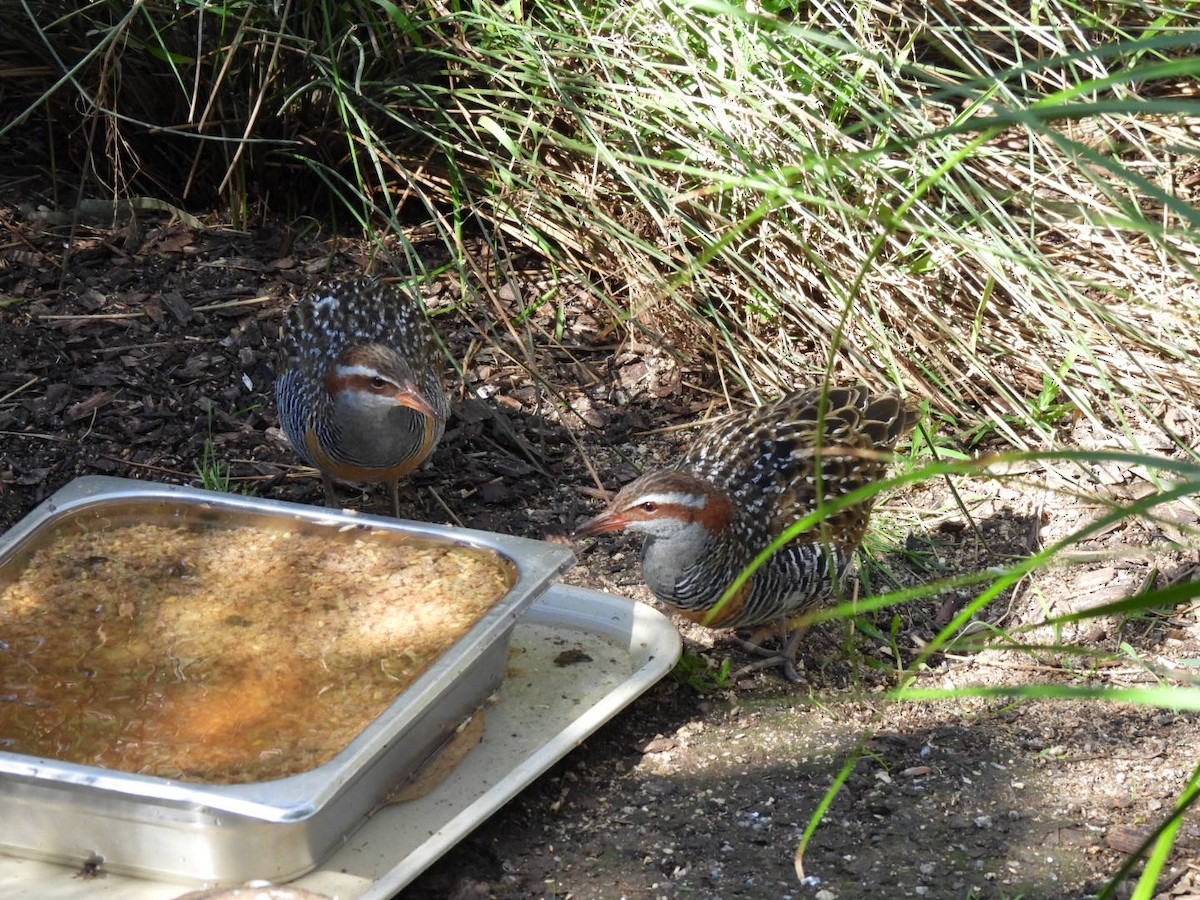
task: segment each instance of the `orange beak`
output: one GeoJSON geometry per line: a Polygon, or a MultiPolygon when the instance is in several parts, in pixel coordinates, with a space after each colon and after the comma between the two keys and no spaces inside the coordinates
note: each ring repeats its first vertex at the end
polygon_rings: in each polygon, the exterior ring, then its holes
{"type": "Polygon", "coordinates": [[[628,519],[610,508],[587,520],[575,528],[573,535],[577,537],[605,533],[624,529],[629,523],[628,519]]]}
{"type": "Polygon", "coordinates": [[[441,418],[428,401],[420,390],[413,385],[409,384],[397,391],[393,398],[399,406],[410,408],[425,416],[435,419],[441,418]]]}

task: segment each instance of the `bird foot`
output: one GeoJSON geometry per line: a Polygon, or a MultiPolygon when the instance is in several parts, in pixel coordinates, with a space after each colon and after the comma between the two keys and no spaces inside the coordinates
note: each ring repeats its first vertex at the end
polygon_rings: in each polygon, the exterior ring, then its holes
{"type": "Polygon", "coordinates": [[[735,672],[733,678],[735,682],[742,676],[761,670],[778,666],[786,679],[790,682],[797,683],[803,681],[795,665],[801,639],[807,629],[798,627],[789,634],[785,628],[761,628],[754,632],[748,640],[732,635],[731,639],[734,644],[748,653],[764,658],[744,666],[735,672]],[[770,649],[763,646],[763,641],[773,637],[779,637],[779,649],[770,649]]]}
{"type": "Polygon", "coordinates": [[[782,656],[781,651],[764,647],[761,642],[752,638],[748,639],[740,638],[734,635],[729,638],[733,644],[748,653],[761,657],[774,658],[782,656]]]}
{"type": "Polygon", "coordinates": [[[766,655],[766,651],[759,648],[766,658],[754,661],[742,667],[732,674],[731,679],[735,684],[743,677],[764,669],[776,667],[780,668],[785,679],[793,683],[799,683],[803,681],[795,666],[795,661],[787,656],[782,654],[766,655]]]}

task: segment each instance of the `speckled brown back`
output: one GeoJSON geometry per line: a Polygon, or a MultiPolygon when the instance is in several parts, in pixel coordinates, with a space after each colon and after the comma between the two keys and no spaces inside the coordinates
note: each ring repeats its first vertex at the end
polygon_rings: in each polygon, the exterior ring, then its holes
{"type": "MultiPolygon", "coordinates": [[[[707,480],[732,499],[736,514],[732,526],[750,544],[758,547],[816,508],[819,495],[827,502],[884,477],[888,463],[887,455],[916,419],[897,394],[875,394],[861,386],[807,389],[747,412],[735,413],[717,422],[688,451],[677,468],[707,480]]],[[[851,551],[861,542],[872,505],[869,500],[833,514],[826,520],[830,543],[851,551]]]]}

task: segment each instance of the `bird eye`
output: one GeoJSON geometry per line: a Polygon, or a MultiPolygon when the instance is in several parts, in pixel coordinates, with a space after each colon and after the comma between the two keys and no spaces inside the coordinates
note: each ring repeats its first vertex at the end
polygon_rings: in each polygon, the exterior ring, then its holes
{"type": "Polygon", "coordinates": [[[387,384],[386,380],[382,377],[377,375],[371,378],[371,384],[374,389],[378,390],[382,390],[387,384]]]}
{"type": "Polygon", "coordinates": [[[652,501],[647,501],[640,504],[640,509],[648,513],[652,513],[656,511],[658,507],[658,504],[652,501]]]}

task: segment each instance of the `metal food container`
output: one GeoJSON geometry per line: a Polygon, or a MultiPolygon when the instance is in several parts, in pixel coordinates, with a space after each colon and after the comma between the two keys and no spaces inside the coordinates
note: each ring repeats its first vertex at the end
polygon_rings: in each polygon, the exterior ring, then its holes
{"type": "Polygon", "coordinates": [[[498,686],[504,675],[510,634],[517,619],[574,559],[570,549],[556,544],[467,529],[450,528],[195,489],[107,477],[83,477],[61,489],[0,538],[0,586],[16,578],[31,554],[62,528],[101,519],[109,523],[211,524],[351,535],[362,541],[373,535],[431,545],[469,547],[493,553],[509,571],[510,591],[336,756],[314,769],[275,780],[245,784],[203,784],[129,773],[0,751],[0,852],[76,865],[102,859],[106,869],[144,876],[211,883],[238,883],[253,879],[288,880],[313,868],[359,826],[394,786],[409,777],[498,686]]]}

